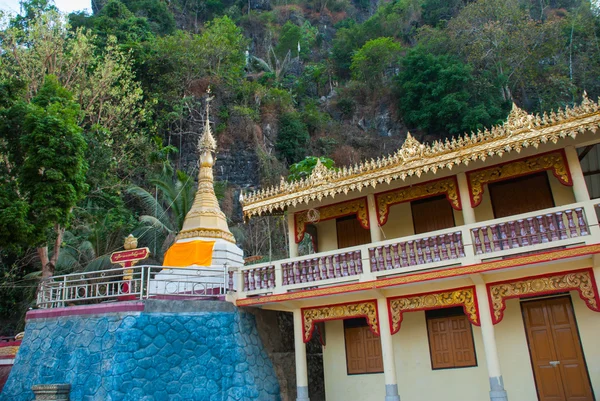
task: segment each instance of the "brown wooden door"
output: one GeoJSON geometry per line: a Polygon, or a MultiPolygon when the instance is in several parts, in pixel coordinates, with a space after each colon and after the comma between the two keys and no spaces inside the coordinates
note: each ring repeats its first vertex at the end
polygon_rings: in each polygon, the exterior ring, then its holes
{"type": "Polygon", "coordinates": [[[338,249],[366,244],[371,242],[370,230],[363,228],[355,215],[340,218],[338,218],[336,222],[338,245],[338,249]]]}
{"type": "Polygon", "coordinates": [[[414,229],[414,233],[418,234],[450,228],[455,226],[453,209],[445,196],[438,196],[411,202],[412,213],[414,229]]]}
{"type": "Polygon", "coordinates": [[[544,170],[544,172],[529,175],[517,178],[489,184],[489,190],[495,218],[500,218],[554,207],[554,202],[547,174],[544,170]]]}
{"type": "Polygon", "coordinates": [[[574,316],[571,302],[569,297],[556,298],[522,303],[523,314],[539,401],[594,401],[593,395],[574,316]]]}

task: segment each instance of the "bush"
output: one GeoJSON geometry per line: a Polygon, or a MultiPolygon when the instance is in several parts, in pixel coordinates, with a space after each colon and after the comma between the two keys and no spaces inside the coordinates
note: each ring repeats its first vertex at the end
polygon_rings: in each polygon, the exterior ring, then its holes
{"type": "Polygon", "coordinates": [[[305,157],[307,152],[306,147],[310,138],[306,125],[302,122],[301,115],[296,112],[282,114],[279,119],[279,127],[276,148],[279,153],[281,158],[289,164],[295,163],[301,160],[305,157]]]}

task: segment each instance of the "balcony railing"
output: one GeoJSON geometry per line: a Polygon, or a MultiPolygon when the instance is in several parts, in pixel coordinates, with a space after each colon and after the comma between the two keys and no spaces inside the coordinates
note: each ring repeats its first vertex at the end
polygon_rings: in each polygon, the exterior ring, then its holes
{"type": "Polygon", "coordinates": [[[463,226],[348,248],[266,263],[242,267],[237,279],[238,297],[243,298],[257,295],[278,294],[351,282],[374,280],[381,277],[423,270],[474,264],[489,260],[512,256],[521,253],[538,252],[555,248],[594,243],[600,241],[596,209],[600,200],[593,200],[463,226]]]}
{"type": "Polygon", "coordinates": [[[105,302],[154,298],[162,299],[171,298],[197,299],[224,296],[228,288],[232,289],[233,281],[224,267],[198,268],[189,267],[185,268],[154,266],[136,266],[128,268],[120,268],[91,272],[86,272],[52,277],[41,282],[37,298],[37,306],[43,308],[49,308],[105,302]]]}

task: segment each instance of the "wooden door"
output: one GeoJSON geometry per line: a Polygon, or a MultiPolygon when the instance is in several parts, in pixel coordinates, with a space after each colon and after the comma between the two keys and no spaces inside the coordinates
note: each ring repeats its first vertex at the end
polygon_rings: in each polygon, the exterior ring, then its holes
{"type": "Polygon", "coordinates": [[[370,230],[363,228],[355,215],[340,218],[338,218],[336,222],[338,245],[338,249],[366,244],[371,242],[370,230]]]}
{"type": "Polygon", "coordinates": [[[548,179],[547,172],[543,172],[489,184],[489,188],[491,200],[495,218],[499,218],[555,207],[550,185],[548,179]]]}
{"type": "Polygon", "coordinates": [[[450,228],[455,226],[453,209],[445,196],[438,196],[411,202],[412,213],[414,229],[414,233],[418,234],[450,228]]]}
{"type": "Polygon", "coordinates": [[[539,401],[594,401],[593,395],[570,299],[569,296],[522,303],[522,308],[532,364],[535,378],[539,401]]]}

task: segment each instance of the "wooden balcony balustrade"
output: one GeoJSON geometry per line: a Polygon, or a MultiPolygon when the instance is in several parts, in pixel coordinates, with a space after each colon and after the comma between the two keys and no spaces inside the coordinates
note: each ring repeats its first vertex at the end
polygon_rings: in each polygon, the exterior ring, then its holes
{"type": "Polygon", "coordinates": [[[539,252],[558,248],[600,242],[600,231],[596,209],[600,204],[599,199],[467,225],[406,237],[267,263],[242,267],[231,280],[238,280],[235,287],[243,289],[237,293],[239,298],[265,294],[283,293],[352,282],[376,280],[383,277],[411,272],[480,263],[484,261],[507,257],[526,252],[539,252]]]}

